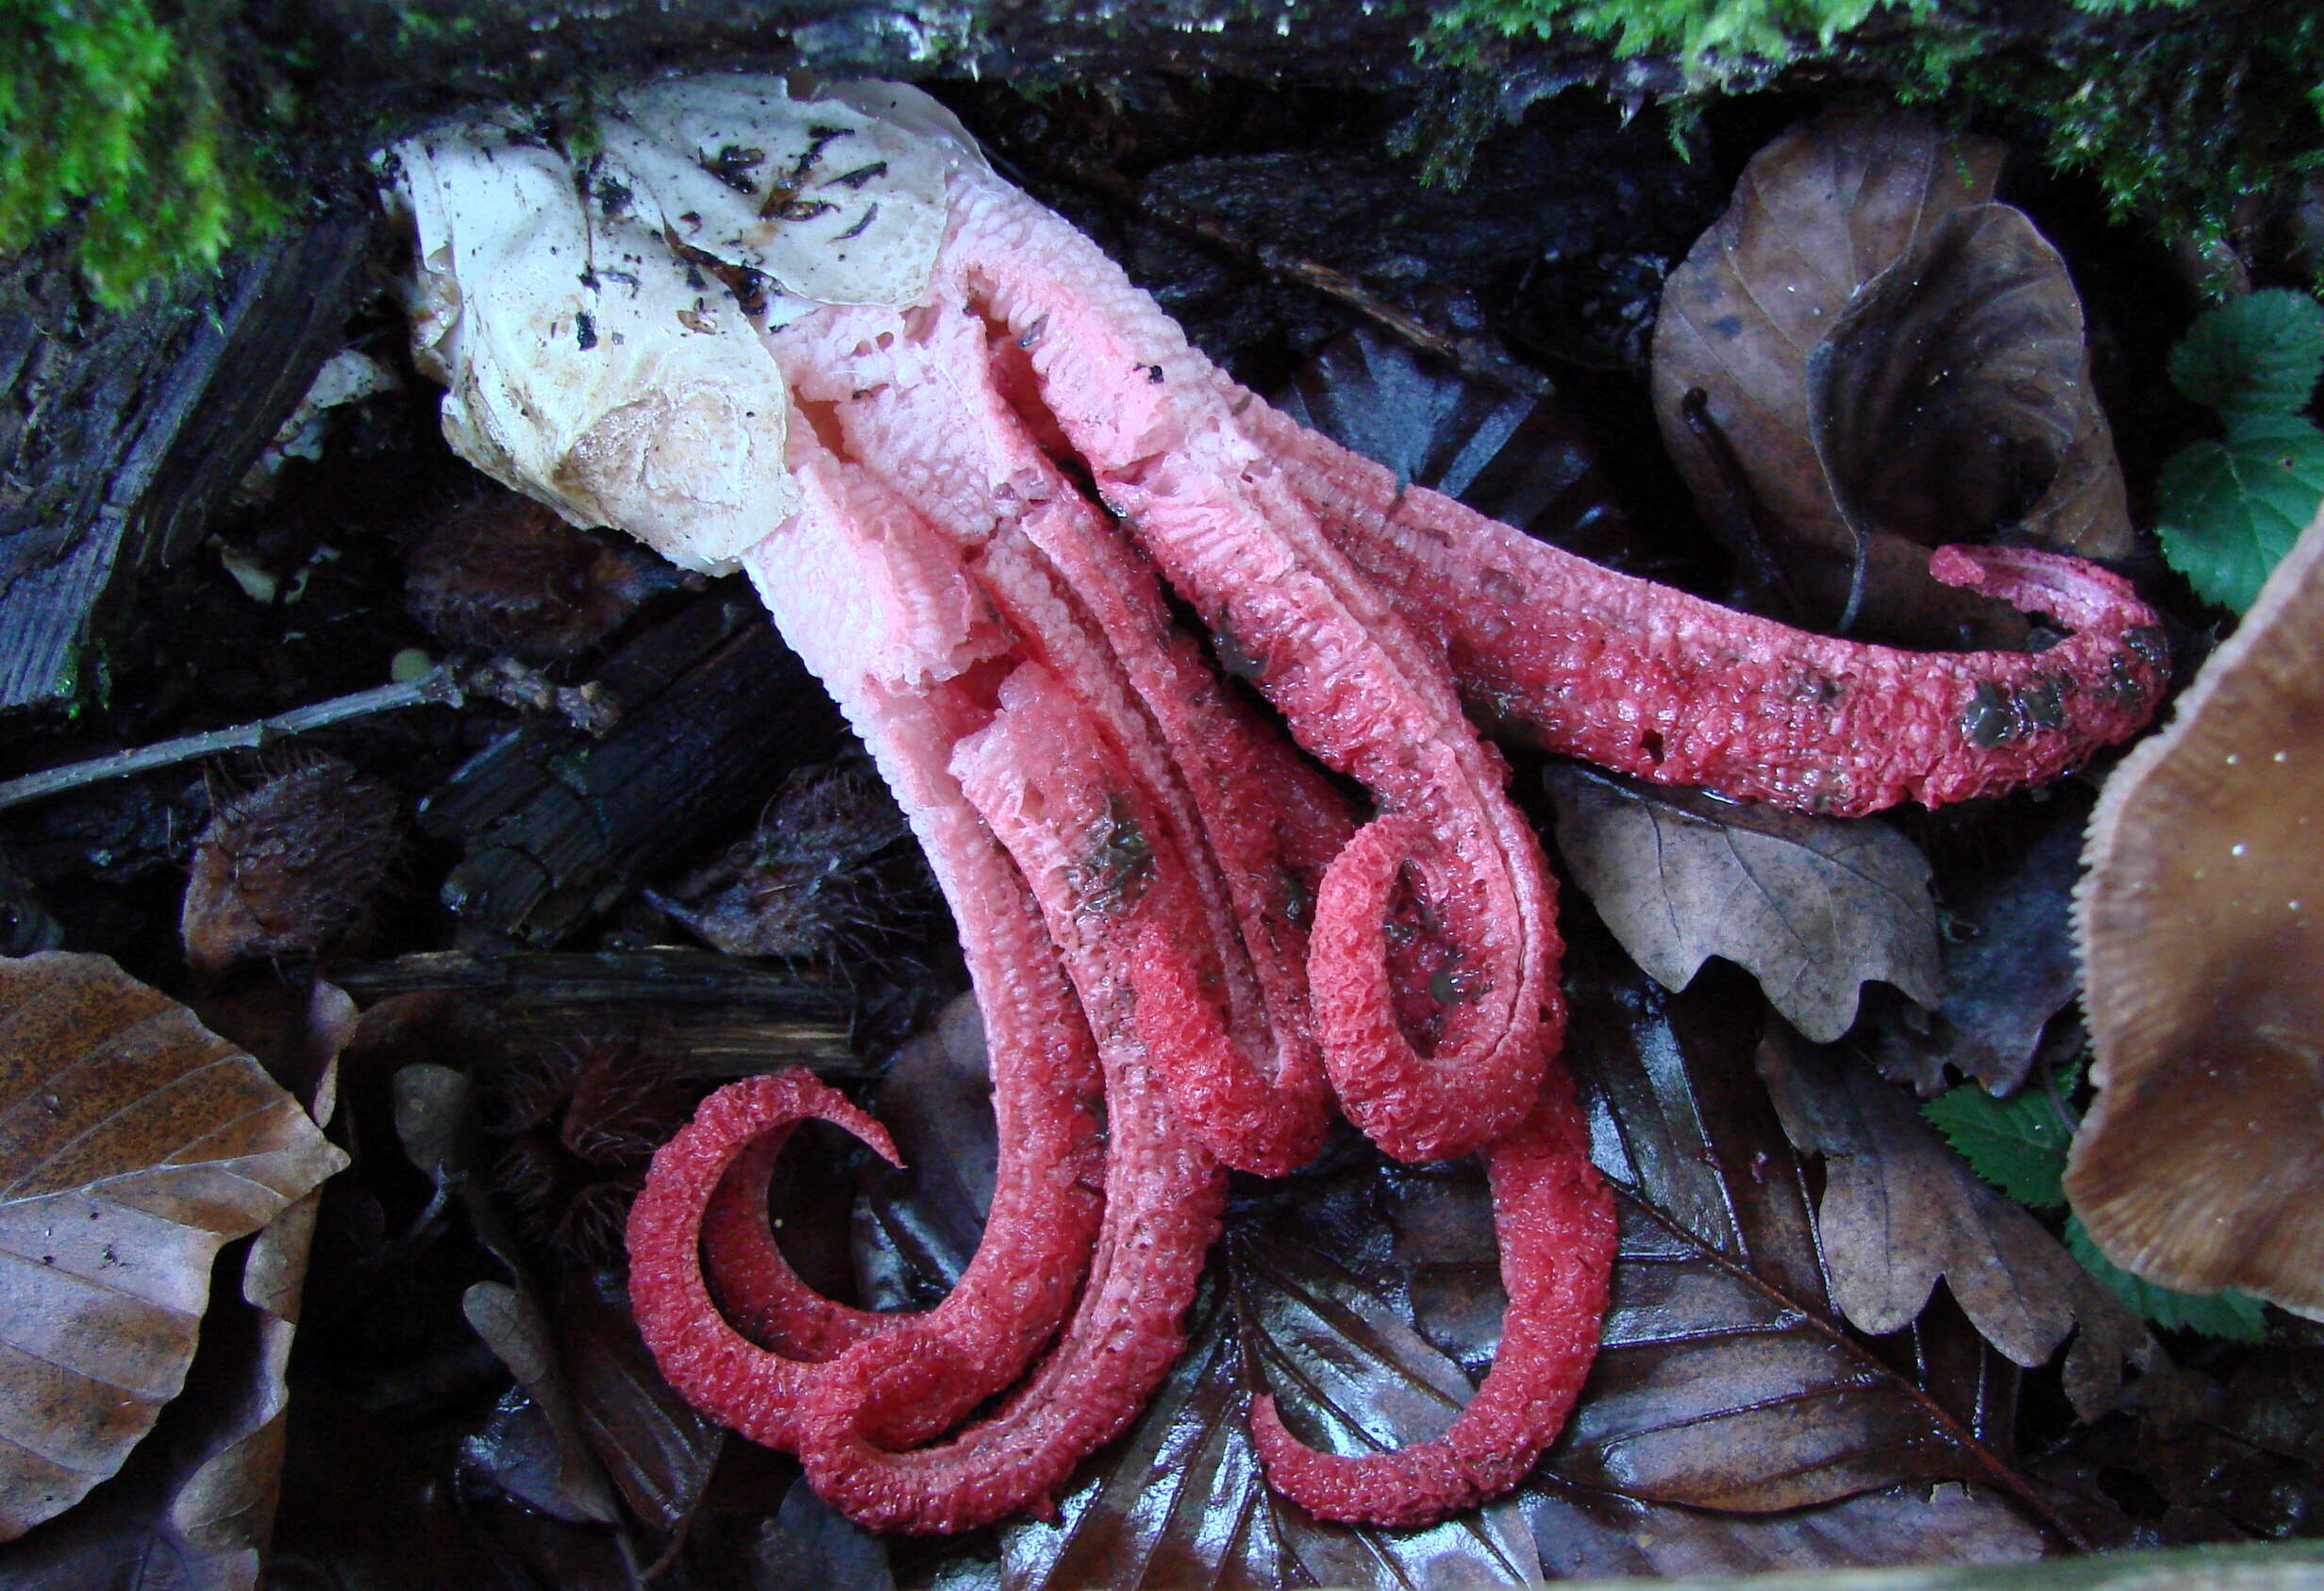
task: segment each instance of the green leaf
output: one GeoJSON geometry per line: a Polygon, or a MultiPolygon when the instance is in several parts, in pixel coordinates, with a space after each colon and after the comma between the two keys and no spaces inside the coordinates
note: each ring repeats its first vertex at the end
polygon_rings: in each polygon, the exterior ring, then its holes
{"type": "Polygon", "coordinates": [[[2247,412],[2233,422],[2225,442],[2201,441],[2181,450],[2165,464],[2158,482],[2158,534],[2168,561],[2186,576],[2203,598],[2241,611],[2249,607],[2270,571],[2308,524],[2324,497],[2324,433],[2299,414],[2247,412]]]}
{"type": "Polygon", "coordinates": [[[2304,410],[2324,369],[2324,307],[2309,294],[2285,288],[2256,291],[2200,315],[2170,354],[2169,369],[2173,381],[2187,397],[2219,410],[2232,432],[2240,418],[2255,413],[2294,414],[2304,410]]]}
{"type": "Polygon", "coordinates": [[[2076,1258],[2125,1303],[2159,1328],[2193,1331],[2228,1340],[2249,1343],[2264,1340],[2266,1329],[2261,1301],[2232,1289],[2207,1296],[2182,1293],[2156,1285],[2119,1267],[2100,1250],[2079,1217],[2069,1218],[2065,1231],[2066,1246],[2076,1258]]]}
{"type": "Polygon", "coordinates": [[[1922,1113],[1979,1176],[2021,1204],[2032,1207],[2059,1206],[2065,1202],[2061,1183],[2072,1130],[2047,1091],[2031,1086],[2005,1099],[1994,1097],[1978,1084],[1965,1082],[1922,1104],[1922,1113]]]}

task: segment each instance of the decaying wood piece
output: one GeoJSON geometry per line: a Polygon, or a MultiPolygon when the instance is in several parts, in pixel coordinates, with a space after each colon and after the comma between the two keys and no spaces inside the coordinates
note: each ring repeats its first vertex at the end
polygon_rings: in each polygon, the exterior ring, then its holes
{"type": "Polygon", "coordinates": [[[622,716],[612,731],[596,741],[560,722],[534,722],[517,729],[471,760],[421,811],[426,831],[467,849],[443,886],[445,902],[469,922],[533,945],[551,945],[616,897],[630,882],[700,836],[706,827],[771,794],[782,765],[828,755],[837,745],[837,716],[743,591],[711,590],[622,651],[594,681],[622,716]]]}
{"type": "Polygon", "coordinates": [[[299,399],[339,341],[370,231],[367,220],[337,216],[283,235],[245,256],[220,278],[158,287],[139,308],[113,315],[90,305],[60,251],[37,250],[0,267],[0,711],[66,705],[92,666],[83,652],[98,610],[121,578],[149,561],[179,556],[299,399]]]}

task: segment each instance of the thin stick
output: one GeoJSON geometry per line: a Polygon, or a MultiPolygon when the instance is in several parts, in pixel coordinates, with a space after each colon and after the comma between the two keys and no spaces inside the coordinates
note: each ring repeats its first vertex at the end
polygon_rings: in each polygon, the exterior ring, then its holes
{"type": "Polygon", "coordinates": [[[224,750],[262,746],[332,724],[406,707],[433,704],[461,705],[465,694],[462,680],[452,666],[445,663],[415,678],[338,697],[261,719],[46,770],[0,784],[0,809],[6,809],[81,786],[190,762],[224,750]]]}

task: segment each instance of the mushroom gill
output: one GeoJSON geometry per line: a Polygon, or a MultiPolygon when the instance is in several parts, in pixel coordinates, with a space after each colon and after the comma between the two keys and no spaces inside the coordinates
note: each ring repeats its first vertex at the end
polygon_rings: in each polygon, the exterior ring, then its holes
{"type": "Polygon", "coordinates": [[[2098,1095],[2074,1143],[2065,1182],[2070,1200],[2099,1245],[2116,1263],[2167,1287],[2199,1293],[2234,1286],[2303,1315],[2324,1319],[2324,821],[2317,799],[2324,757],[2324,517],[2318,517],[2277,569],[2236,633],[2210,660],[2186,693],[2172,726],[2130,755],[2110,780],[2093,820],[2077,907],[2098,1095]]]}

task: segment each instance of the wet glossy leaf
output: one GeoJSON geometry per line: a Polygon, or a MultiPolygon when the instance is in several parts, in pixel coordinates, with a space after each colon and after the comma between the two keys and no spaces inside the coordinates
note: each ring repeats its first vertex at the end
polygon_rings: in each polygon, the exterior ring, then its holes
{"type": "Polygon", "coordinates": [[[2129,550],[2129,524],[2103,416],[2088,394],[2080,308],[2061,264],[2016,214],[1988,205],[2002,152],[1987,140],[1952,139],[1913,117],[1836,111],[1789,131],[1752,159],[1729,209],[1667,280],[1654,347],[1655,403],[1671,455],[1714,525],[1732,522],[1734,499],[1746,498],[1807,614],[1829,623],[1847,609],[1861,544],[1866,575],[1861,613],[1874,630],[1951,645],[1964,623],[2016,633],[1993,608],[1931,581],[1917,542],[1980,539],[2011,523],[2054,545],[2103,558],[2129,550]]]}
{"type": "Polygon", "coordinates": [[[1871,1050],[1881,1071],[1929,1096],[1945,1086],[1952,1073],[1963,1074],[1999,1093],[2019,1088],[2052,1019],[2073,1000],[2081,982],[2072,939],[2071,891],[2077,879],[2088,801],[2068,792],[2053,793],[2043,826],[2031,843],[1969,865],[1957,859],[1939,872],[1944,927],[1942,993],[1933,1012],[1911,1007],[1886,1013],[1871,1050]]]}
{"type": "MultiPolygon", "coordinates": [[[[1568,962],[1574,1021],[1567,1047],[1592,1117],[1595,1157],[1622,1188],[1622,1243],[1605,1348],[1572,1426],[1522,1501],[1549,1561],[1605,1568],[1774,1561],[1786,1550],[1838,1564],[2022,1557],[2038,1537],[1998,1492],[2023,1488],[2010,1463],[1973,1433],[1972,1421],[2007,1430],[2010,1410],[1970,1405],[2013,1388],[1962,1394],[1932,1366],[1926,1386],[1855,1337],[1831,1301],[1814,1224],[1809,1173],[1789,1147],[1749,1066],[1763,1010],[1739,973],[1714,971],[1674,998],[1622,964],[1601,935],[1585,935],[1568,962]],[[1997,1490],[1931,1492],[1932,1483],[1965,1478],[1997,1490]],[[1540,1511],[1552,1494],[1567,1506],[1553,1524],[1540,1511]]],[[[1255,1376],[1285,1401],[1294,1429],[1326,1445],[1396,1446],[1440,1432],[1496,1350],[1502,1303],[1487,1192],[1475,1166],[1393,1168],[1352,1141],[1295,1182],[1253,1184],[1229,1215],[1229,1234],[1193,1322],[1191,1347],[1137,1425],[1086,1465],[1052,1524],[1017,1521],[1004,1530],[1005,1583],[1011,1586],[1497,1584],[1526,1557],[1496,1510],[1405,1536],[1324,1528],[1266,1492],[1244,1431],[1255,1376]]],[[[892,1213],[876,1227],[925,1253],[927,1226],[892,1213]]],[[[956,1045],[935,1070],[967,1098],[977,1092],[956,1045]]],[[[971,1556],[960,1556],[962,1583],[979,1583],[971,1556]]]]}
{"type": "Polygon", "coordinates": [[[472,1285],[462,1298],[462,1310],[471,1325],[514,1376],[523,1396],[507,1398],[488,1432],[469,1444],[469,1456],[514,1496],[562,1519],[609,1524],[620,1517],[605,1477],[584,1437],[549,1323],[527,1295],[503,1282],[484,1281],[472,1285]]]}
{"type": "Polygon", "coordinates": [[[1645,1503],[1547,1482],[1529,1487],[1528,1509],[1547,1572],[1565,1577],[1635,1575],[1719,1577],[1761,1573],[1797,1575],[1815,1570],[2019,1562],[2040,1557],[2043,1536],[1991,1489],[1952,1483],[1902,1485],[1774,1515],[1734,1515],[1645,1503]]]}
{"type": "Polygon", "coordinates": [[[1801,1030],[1829,1042],[1853,1024],[1862,983],[1883,979],[1928,1004],[1936,1002],[1940,987],[1935,910],[1928,891],[1929,865],[1910,842],[1879,821],[1823,819],[1625,780],[1572,764],[1556,764],[1543,774],[1558,812],[1556,833],[1561,855],[1625,949],[1666,988],[1684,988],[1710,956],[1722,956],[1752,971],[1772,1003],[1801,1030]]]}
{"type": "Polygon", "coordinates": [[[1368,1443],[1394,1446],[1440,1429],[1470,1388],[1460,1368],[1431,1348],[1363,1281],[1304,1245],[1254,1238],[1236,1244],[1231,1282],[1207,1287],[1186,1353],[1128,1439],[1097,1456],[1051,1525],[1015,1523],[1005,1532],[1003,1585],[1012,1591],[1091,1586],[1222,1587],[1315,1585],[1446,1588],[1527,1582],[1538,1577],[1531,1542],[1512,1501],[1413,1532],[1387,1532],[1318,1522],[1267,1490],[1246,1430],[1254,1359],[1302,1434],[1351,1451],[1368,1443]]]}
{"type": "Polygon", "coordinates": [[[12,1536],[70,1504],[113,1470],[184,1383],[209,1293],[211,1264],[222,1245],[266,1225],[345,1162],[302,1109],[248,1057],[197,1024],[191,1013],[93,956],[45,954],[0,965],[0,1162],[9,1169],[0,1188],[0,1535],[12,1536]]]}
{"type": "Polygon", "coordinates": [[[1284,413],[1395,472],[1399,479],[1440,491],[1490,516],[1593,559],[1620,566],[1630,548],[1629,521],[1597,466],[1594,449],[1547,405],[1528,395],[1430,366],[1402,343],[1362,327],[1326,345],[1278,401],[1284,413]]]}
{"type": "Polygon", "coordinates": [[[1965,1479],[2017,1490],[2012,1468],[1931,1395],[1861,1345],[1843,1324],[1818,1248],[1806,1170],[1790,1149],[1749,1065],[1756,1023],[1736,1020],[1737,980],[1728,976],[1675,997],[1592,963],[1585,941],[1567,983],[1575,1003],[1567,1046],[1593,1120],[1594,1159],[1623,1192],[1623,1234],[1603,1348],[1570,1431],[1547,1461],[1557,1479],[1648,1501],[1751,1512],[1797,1508],[1914,1480],[1965,1479]]]}
{"type": "Polygon", "coordinates": [[[724,1430],[679,1397],[663,1380],[639,1336],[625,1297],[575,1289],[559,1302],[556,1323],[560,1355],[579,1428],[635,1516],[659,1531],[674,1529],[692,1513],[722,1447],[724,1430]]]}
{"type": "Polygon", "coordinates": [[[1780,1033],[1771,1035],[1759,1051],[1758,1065],[1793,1143],[1825,1158],[1826,1187],[1818,1209],[1821,1242],[1834,1301],[1858,1329],[1877,1334],[1898,1330],[1920,1315],[1939,1277],[1986,1339],[2019,1365],[2043,1365],[2077,1325],[2086,1339],[2079,1383],[2086,1396],[2111,1400],[2106,1377],[2118,1383],[2122,1358],[2144,1352],[2140,1332],[2110,1296],[2085,1285],[2087,1273],[2024,1209],[1986,1185],[1922,1122],[1910,1097],[1851,1060],[1780,1033]]]}

